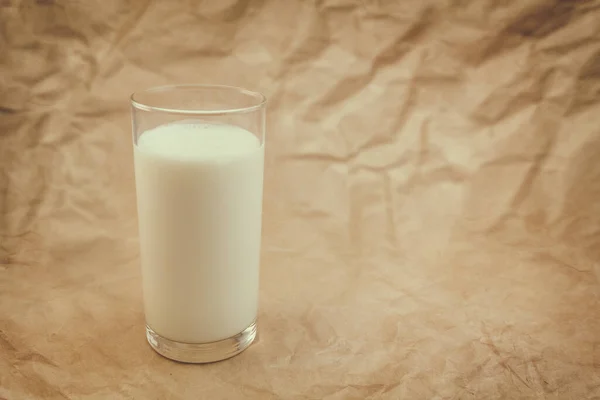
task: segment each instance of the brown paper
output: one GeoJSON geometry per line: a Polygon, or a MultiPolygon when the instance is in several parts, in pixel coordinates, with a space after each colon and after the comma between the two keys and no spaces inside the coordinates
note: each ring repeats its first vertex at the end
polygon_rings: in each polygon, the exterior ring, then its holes
{"type": "Polygon", "coordinates": [[[520,1],[241,1],[132,1],[2,0],[0,8],[0,399],[536,399],[588,399],[600,397],[600,3],[595,1],[524,0],[520,1]],[[259,342],[232,360],[204,366],[177,364],[159,356],[145,343],[128,97],[132,91],[170,83],[223,83],[263,91],[269,98],[259,342]]]}

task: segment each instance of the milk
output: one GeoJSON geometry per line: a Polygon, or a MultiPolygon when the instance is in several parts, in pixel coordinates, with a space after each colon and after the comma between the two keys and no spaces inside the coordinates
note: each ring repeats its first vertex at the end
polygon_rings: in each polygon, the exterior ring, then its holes
{"type": "Polygon", "coordinates": [[[258,297],[264,150],[258,138],[240,127],[188,121],[160,126],[142,133],[134,149],[145,313],[148,326],[158,334],[173,341],[189,343],[204,343],[225,339],[237,334],[249,326],[256,319],[258,297]]]}

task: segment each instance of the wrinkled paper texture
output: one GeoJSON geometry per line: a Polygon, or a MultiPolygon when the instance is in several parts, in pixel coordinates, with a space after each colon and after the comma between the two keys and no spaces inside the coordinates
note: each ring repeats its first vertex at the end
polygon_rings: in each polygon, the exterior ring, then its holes
{"type": "Polygon", "coordinates": [[[600,396],[600,2],[556,0],[482,1],[292,0],[148,1],[0,0],[0,399],[592,399],[600,396]],[[228,361],[204,366],[177,364],[155,354],[145,342],[128,95],[137,90],[170,83],[223,83],[259,90],[269,97],[259,339],[249,350],[228,361]]]}

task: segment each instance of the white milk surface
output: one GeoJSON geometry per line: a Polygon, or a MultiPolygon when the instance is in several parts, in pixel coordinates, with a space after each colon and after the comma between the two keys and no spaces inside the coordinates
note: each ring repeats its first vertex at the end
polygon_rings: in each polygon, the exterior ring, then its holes
{"type": "Polygon", "coordinates": [[[158,334],[171,340],[189,343],[204,343],[228,338],[242,331],[252,323],[257,315],[264,151],[257,137],[240,127],[189,122],[163,125],[142,133],[134,150],[145,312],[147,324],[158,334]]]}

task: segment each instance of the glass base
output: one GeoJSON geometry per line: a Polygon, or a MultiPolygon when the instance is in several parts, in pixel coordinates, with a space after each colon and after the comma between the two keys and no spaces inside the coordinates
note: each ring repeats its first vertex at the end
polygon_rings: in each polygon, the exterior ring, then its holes
{"type": "Polygon", "coordinates": [[[226,339],[214,342],[206,343],[185,343],[173,341],[165,338],[159,335],[146,325],[146,333],[147,341],[156,352],[165,357],[177,361],[187,363],[209,363],[224,360],[234,356],[240,353],[250,346],[255,339],[257,332],[257,325],[255,320],[251,325],[238,334],[226,339]]]}

